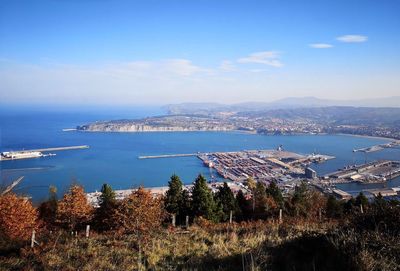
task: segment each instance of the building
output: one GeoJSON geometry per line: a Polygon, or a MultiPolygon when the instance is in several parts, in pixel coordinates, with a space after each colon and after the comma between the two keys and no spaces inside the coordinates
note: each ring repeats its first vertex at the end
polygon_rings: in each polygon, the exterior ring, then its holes
{"type": "Polygon", "coordinates": [[[317,173],[316,171],[309,167],[308,166],[305,170],[305,174],[306,178],[313,179],[317,177],[317,173]]]}
{"type": "Polygon", "coordinates": [[[332,192],[335,197],[341,200],[347,200],[351,199],[352,195],[342,190],[338,189],[333,189],[332,192]]]}

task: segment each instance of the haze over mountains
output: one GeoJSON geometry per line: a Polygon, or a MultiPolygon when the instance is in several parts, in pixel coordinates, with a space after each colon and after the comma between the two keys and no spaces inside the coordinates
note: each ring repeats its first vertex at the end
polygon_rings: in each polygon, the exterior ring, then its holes
{"type": "Polygon", "coordinates": [[[242,112],[249,111],[260,111],[276,109],[310,108],[317,107],[343,106],[364,107],[400,107],[400,96],[394,96],[392,97],[388,97],[372,99],[348,100],[338,100],[322,99],[314,97],[291,97],[285,98],[271,102],[249,102],[227,105],[228,104],[212,103],[191,103],[171,104],[165,106],[169,114],[208,114],[217,112],[228,111],[242,112]]]}

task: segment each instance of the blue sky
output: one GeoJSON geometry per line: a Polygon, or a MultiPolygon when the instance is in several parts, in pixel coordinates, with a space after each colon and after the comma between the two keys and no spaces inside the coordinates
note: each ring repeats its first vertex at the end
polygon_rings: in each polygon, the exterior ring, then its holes
{"type": "Polygon", "coordinates": [[[140,104],[194,101],[212,101],[232,103],[246,101],[269,101],[290,96],[313,96],[336,99],[357,99],[400,95],[400,1],[350,1],[286,1],[282,0],[246,1],[110,1],[103,0],[12,1],[0,1],[0,85],[0,101],[8,103],[86,103],[140,104]]]}

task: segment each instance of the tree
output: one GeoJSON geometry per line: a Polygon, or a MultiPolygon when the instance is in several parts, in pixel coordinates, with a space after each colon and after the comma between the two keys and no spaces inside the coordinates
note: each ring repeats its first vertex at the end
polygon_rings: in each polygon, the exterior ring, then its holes
{"type": "Polygon", "coordinates": [[[283,208],[284,202],[283,196],[281,191],[276,182],[272,180],[266,190],[267,195],[271,196],[279,207],[282,208],[283,208]]]}
{"type": "Polygon", "coordinates": [[[160,228],[165,216],[162,199],[159,197],[153,197],[150,191],[146,190],[142,187],[141,187],[131,193],[128,197],[121,201],[118,207],[118,213],[116,217],[116,221],[118,225],[118,228],[121,232],[135,234],[141,241],[146,240],[149,235],[160,228]]]}
{"type": "Polygon", "coordinates": [[[267,195],[265,186],[262,182],[258,182],[254,191],[253,196],[255,204],[255,212],[254,214],[256,218],[266,218],[266,216],[270,215],[277,206],[274,200],[271,196],[267,195]]]}
{"type": "Polygon", "coordinates": [[[56,225],[56,215],[58,207],[57,194],[57,188],[53,186],[49,186],[49,199],[46,201],[40,204],[38,208],[39,213],[39,217],[45,224],[47,228],[54,228],[56,225]]]}
{"type": "Polygon", "coordinates": [[[342,217],[343,213],[343,207],[341,203],[332,195],[330,195],[326,203],[326,215],[331,218],[338,218],[342,217]]]}
{"type": "Polygon", "coordinates": [[[32,205],[30,201],[25,198],[19,197],[12,193],[8,193],[0,196],[0,237],[9,239],[14,240],[27,240],[31,235],[33,229],[35,229],[37,221],[37,212],[32,205]]]}
{"type": "Polygon", "coordinates": [[[295,190],[291,200],[291,206],[294,212],[294,215],[307,215],[307,213],[306,209],[307,209],[306,203],[307,197],[307,185],[305,182],[301,182],[301,184],[300,185],[295,187],[295,190]]]}
{"type": "Polygon", "coordinates": [[[251,177],[249,177],[246,181],[246,183],[248,187],[252,194],[252,209],[254,213],[255,209],[255,204],[256,206],[254,194],[256,188],[256,184],[255,180],[251,177]]]}
{"type": "Polygon", "coordinates": [[[388,206],[388,202],[384,199],[381,193],[378,193],[377,197],[376,195],[373,202],[373,207],[377,210],[383,210],[388,206]]]}
{"type": "Polygon", "coordinates": [[[321,192],[312,190],[306,193],[305,208],[306,212],[305,216],[310,219],[319,219],[319,218],[320,211],[322,215],[322,210],[326,208],[326,200],[327,202],[326,196],[324,196],[321,192]]]}
{"type": "Polygon", "coordinates": [[[234,214],[236,212],[238,207],[233,193],[226,182],[224,182],[223,185],[218,188],[218,192],[216,194],[216,198],[217,202],[221,205],[222,213],[222,217],[220,218],[224,221],[225,221],[229,218],[231,210],[234,214]]]}
{"type": "Polygon", "coordinates": [[[246,198],[242,190],[239,190],[236,196],[236,198],[237,206],[239,207],[238,214],[240,213],[241,217],[244,219],[248,219],[250,215],[250,209],[249,202],[246,198]]]}
{"type": "Polygon", "coordinates": [[[115,193],[111,186],[107,184],[103,184],[101,190],[101,194],[99,197],[99,207],[95,210],[94,219],[95,228],[100,231],[104,231],[111,230],[115,229],[116,225],[116,219],[115,221],[116,212],[118,204],[115,197],[115,193]]]}
{"type": "Polygon", "coordinates": [[[59,201],[58,206],[56,217],[57,222],[64,227],[70,230],[76,230],[82,227],[90,221],[92,215],[93,207],[88,203],[86,195],[84,191],[83,187],[73,184],[69,189],[68,193],[66,193],[61,201],[59,201]]]}
{"type": "Polygon", "coordinates": [[[362,205],[365,210],[368,207],[369,203],[368,198],[362,193],[364,192],[360,192],[357,196],[355,200],[355,203],[357,206],[361,206],[362,205]]]}
{"type": "Polygon", "coordinates": [[[354,210],[356,205],[356,200],[352,197],[343,205],[344,211],[346,214],[350,214],[355,211],[354,210]]]}
{"type": "Polygon", "coordinates": [[[267,197],[265,185],[261,182],[257,182],[256,187],[254,190],[254,192],[253,196],[255,200],[255,208],[257,212],[261,212],[266,210],[267,206],[265,206],[266,197],[267,197]]]}
{"type": "Polygon", "coordinates": [[[174,215],[179,216],[180,214],[182,199],[183,187],[182,189],[183,184],[178,176],[174,174],[175,175],[172,175],[169,182],[168,183],[168,189],[166,193],[165,200],[165,208],[167,212],[171,214],[176,214],[174,215]]]}
{"type": "Polygon", "coordinates": [[[192,212],[192,204],[190,196],[189,191],[185,189],[185,190],[182,191],[182,196],[180,206],[180,211],[179,209],[180,216],[179,218],[182,224],[183,223],[184,219],[186,222],[186,216],[190,216],[193,215],[192,212]]]}
{"type": "Polygon", "coordinates": [[[201,216],[209,220],[216,222],[218,218],[216,214],[217,209],[217,205],[215,204],[213,196],[211,191],[208,187],[205,179],[201,174],[196,178],[192,193],[192,210],[194,216],[201,216]]]}

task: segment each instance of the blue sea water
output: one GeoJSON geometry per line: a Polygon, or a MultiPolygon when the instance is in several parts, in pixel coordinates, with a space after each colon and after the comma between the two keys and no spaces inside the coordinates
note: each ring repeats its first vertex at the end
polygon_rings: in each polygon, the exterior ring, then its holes
{"type": "MultiPolygon", "coordinates": [[[[110,183],[114,189],[125,189],[141,185],[148,186],[165,186],[173,173],[178,174],[185,183],[191,183],[199,173],[210,176],[210,171],[195,157],[138,160],[139,155],[149,155],[258,149],[273,149],[282,144],[286,150],[307,154],[314,152],[336,156],[336,158],[325,163],[313,165],[319,174],[324,174],[341,168],[348,164],[365,162],[364,154],[351,152],[355,148],[365,147],[390,141],[384,139],[337,135],[315,135],[271,136],[233,132],[183,132],[119,133],[62,132],[62,128],[69,128],[92,121],[128,118],[136,118],[164,114],[163,110],[157,107],[109,108],[75,108],[0,108],[0,151],[79,145],[89,145],[90,149],[63,151],[58,151],[56,156],[0,162],[0,181],[7,184],[19,176],[25,176],[24,180],[15,188],[17,192],[31,196],[37,202],[47,197],[49,185],[55,185],[61,195],[73,181],[83,185],[86,191],[98,191],[103,183],[110,183]]],[[[400,159],[400,149],[396,148],[368,154],[367,161],[378,159],[400,159]]],[[[346,184],[339,187],[349,191],[357,191],[364,188],[382,187],[382,184],[361,185],[357,184],[346,184]]],[[[386,184],[390,187],[400,185],[400,177],[386,184]]]]}

